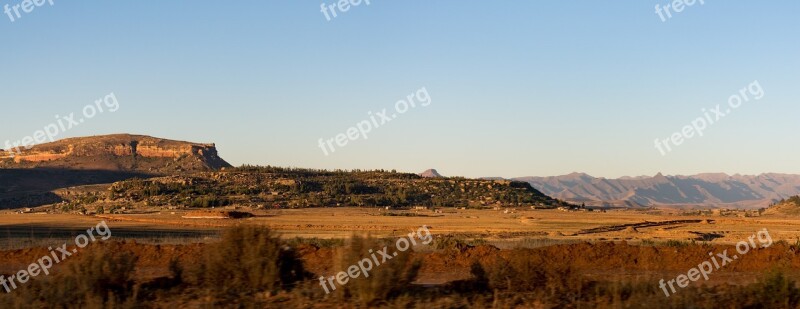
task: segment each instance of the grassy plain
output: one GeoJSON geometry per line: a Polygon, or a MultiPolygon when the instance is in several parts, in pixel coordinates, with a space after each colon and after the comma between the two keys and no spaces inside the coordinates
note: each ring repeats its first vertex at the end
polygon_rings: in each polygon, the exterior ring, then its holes
{"type": "Polygon", "coordinates": [[[800,239],[800,218],[775,215],[756,217],[738,217],[683,215],[674,211],[641,211],[625,210],[602,212],[594,212],[547,210],[498,210],[444,209],[438,212],[427,210],[389,210],[373,208],[309,208],[303,209],[263,210],[254,212],[255,217],[244,219],[198,219],[184,218],[186,211],[163,211],[144,214],[123,214],[88,216],[65,214],[17,214],[9,212],[0,214],[0,240],[51,237],[75,234],[105,219],[115,233],[115,239],[136,239],[140,241],[162,239],[175,241],[185,237],[190,243],[200,238],[211,237],[219,229],[244,223],[267,226],[286,238],[346,238],[356,234],[369,234],[376,237],[399,236],[426,224],[436,236],[457,236],[468,239],[478,239],[501,244],[532,238],[565,241],[626,241],[634,243],[645,241],[706,241],[715,244],[736,244],[766,227],[774,241],[783,240],[792,243],[800,239]]]}

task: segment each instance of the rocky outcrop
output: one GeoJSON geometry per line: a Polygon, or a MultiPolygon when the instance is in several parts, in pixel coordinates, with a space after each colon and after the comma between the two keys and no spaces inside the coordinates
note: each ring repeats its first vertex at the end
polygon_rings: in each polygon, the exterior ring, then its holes
{"type": "Polygon", "coordinates": [[[79,169],[128,170],[159,172],[213,170],[232,166],[219,157],[215,144],[207,144],[176,141],[140,135],[117,134],[113,135],[73,138],[35,146],[29,149],[22,149],[19,153],[9,149],[0,153],[0,167],[9,168],[49,167],[79,169]]]}

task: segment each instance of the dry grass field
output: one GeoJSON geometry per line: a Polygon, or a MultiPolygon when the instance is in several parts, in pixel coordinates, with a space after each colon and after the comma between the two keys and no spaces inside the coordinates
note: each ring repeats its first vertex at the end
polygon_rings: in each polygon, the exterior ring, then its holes
{"type": "Polygon", "coordinates": [[[188,243],[214,237],[215,232],[226,227],[244,224],[267,226],[285,238],[347,238],[353,235],[370,235],[376,237],[388,237],[401,235],[427,224],[435,237],[456,236],[464,239],[485,241],[501,248],[512,247],[519,241],[546,240],[559,242],[598,241],[626,241],[633,244],[644,242],[661,242],[669,240],[707,242],[714,244],[734,244],[745,239],[765,227],[775,241],[784,240],[792,244],[800,239],[800,217],[773,215],[746,218],[742,217],[684,215],[675,210],[647,211],[621,210],[602,212],[594,212],[547,210],[516,210],[512,211],[494,210],[444,209],[440,211],[422,210],[409,210],[401,211],[370,208],[309,208],[256,211],[253,218],[233,219],[185,218],[187,211],[166,211],[140,214],[84,216],[65,214],[19,214],[7,213],[0,215],[0,247],[7,249],[24,243],[26,239],[44,239],[71,235],[102,220],[106,221],[115,233],[115,239],[133,239],[146,242],[188,243]]]}
{"type": "Polygon", "coordinates": [[[204,219],[184,218],[186,211],[165,211],[146,214],[123,214],[88,216],[64,214],[16,214],[8,212],[0,215],[0,239],[51,236],[64,232],[77,231],[104,219],[116,233],[115,237],[143,240],[161,238],[176,240],[185,237],[194,242],[199,235],[206,235],[222,228],[242,224],[266,225],[285,238],[346,238],[356,234],[367,234],[377,237],[388,237],[400,235],[424,225],[429,226],[435,236],[449,235],[500,243],[533,238],[563,241],[627,241],[633,243],[644,241],[666,241],[671,240],[709,242],[716,244],[735,244],[765,227],[775,241],[782,240],[792,243],[800,239],[800,218],[775,215],[748,218],[740,217],[682,215],[675,211],[644,211],[572,212],[553,210],[476,210],[446,209],[442,211],[418,210],[397,211],[372,208],[310,208],[257,211],[251,219],[204,219]]]}

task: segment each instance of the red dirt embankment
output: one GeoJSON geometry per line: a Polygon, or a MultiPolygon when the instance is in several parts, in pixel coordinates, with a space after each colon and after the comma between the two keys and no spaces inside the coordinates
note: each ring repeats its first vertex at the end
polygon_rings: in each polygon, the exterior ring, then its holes
{"type": "MultiPolygon", "coordinates": [[[[137,264],[137,277],[141,280],[145,280],[160,276],[165,276],[169,274],[168,268],[170,261],[174,258],[184,265],[196,260],[202,253],[203,244],[175,245],[158,245],[138,244],[134,242],[112,242],[108,244],[116,247],[114,251],[125,252],[133,252],[138,257],[137,264]]],[[[23,269],[27,269],[28,265],[37,261],[44,256],[52,256],[48,248],[28,248],[18,250],[0,251],[0,274],[12,274],[23,269]]],[[[72,250],[77,246],[69,246],[66,251],[73,254],[60,263],[53,266],[50,272],[57,272],[60,265],[81,254],[81,249],[74,254],[72,250]]],[[[52,248],[58,258],[61,259],[62,254],[56,247],[52,248]]]]}

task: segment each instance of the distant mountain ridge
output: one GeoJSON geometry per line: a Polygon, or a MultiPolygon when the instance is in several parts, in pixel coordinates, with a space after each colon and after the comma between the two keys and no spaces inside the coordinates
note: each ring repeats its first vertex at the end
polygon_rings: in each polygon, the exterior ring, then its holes
{"type": "Polygon", "coordinates": [[[549,196],[575,203],[585,203],[589,205],[598,205],[632,207],[663,206],[685,206],[751,208],[766,207],[775,202],[788,197],[800,194],[800,175],[770,173],[752,176],[746,175],[729,175],[722,173],[709,173],[690,176],[665,176],[660,173],[652,177],[626,177],[615,179],[598,178],[582,173],[573,173],[568,175],[547,177],[520,177],[513,180],[525,181],[549,196]]]}

